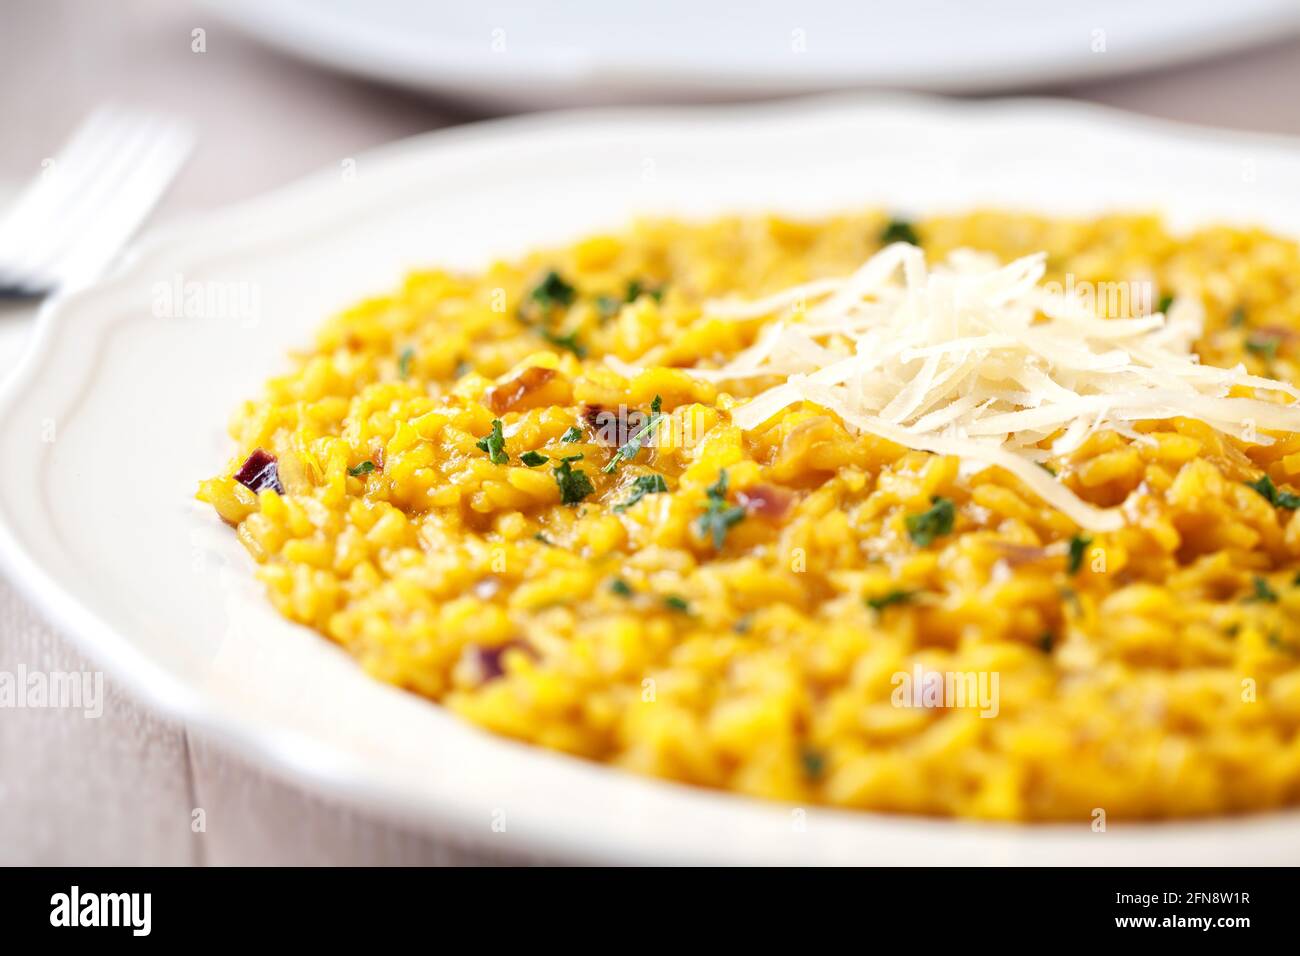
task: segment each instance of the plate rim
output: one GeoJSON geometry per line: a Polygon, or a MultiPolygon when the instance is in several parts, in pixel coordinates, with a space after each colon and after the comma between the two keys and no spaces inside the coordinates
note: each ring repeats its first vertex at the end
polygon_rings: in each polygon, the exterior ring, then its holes
{"type": "MultiPolygon", "coordinates": [[[[332,746],[293,729],[257,724],[173,677],[117,629],[84,606],[79,598],[26,552],[0,506],[0,567],[14,588],[28,599],[48,623],[89,659],[103,667],[136,703],[227,747],[235,756],[305,790],[328,794],[426,833],[465,831],[468,820],[452,801],[435,807],[399,794],[363,774],[363,764],[332,746]]],[[[1107,107],[1050,98],[1025,98],[964,103],[916,94],[839,94],[766,103],[713,106],[582,109],[491,120],[422,134],[358,154],[368,165],[451,142],[471,142],[526,135],[543,126],[603,124],[615,120],[637,124],[685,119],[710,122],[738,113],[772,119],[815,112],[890,110],[922,111],[934,115],[1070,113],[1079,121],[1191,138],[1195,141],[1247,143],[1300,156],[1300,139],[1272,134],[1230,132],[1164,120],[1154,120],[1107,107]]],[[[250,221],[337,178],[336,171],[328,167],[273,190],[222,208],[194,215],[153,233],[130,249],[113,272],[94,284],[44,303],[18,366],[0,385],[0,432],[6,430],[26,386],[49,361],[64,312],[126,284],[133,272],[183,238],[211,230],[214,222],[250,221]]],[[[809,807],[809,815],[894,822],[902,829],[942,829],[966,839],[1005,839],[1008,833],[1045,840],[1065,831],[1053,824],[990,824],[985,822],[874,814],[864,811],[809,807]]],[[[1228,830],[1246,831],[1280,823],[1300,825],[1300,808],[1244,816],[1123,825],[1133,837],[1161,844],[1178,834],[1228,830]]],[[[626,847],[597,845],[573,831],[529,835],[519,849],[590,862],[629,862],[626,847]]],[[[646,787],[672,787],[701,793],[707,799],[747,799],[724,791],[703,790],[652,777],[638,779],[646,787]]],[[[664,863],[680,861],[642,848],[635,861],[664,863]]],[[[64,393],[80,383],[60,383],[64,393]]],[[[0,471],[0,488],[8,481],[0,471]]]]}
{"type": "Polygon", "coordinates": [[[1155,49],[1112,48],[1104,58],[1080,55],[1054,70],[1036,58],[1023,65],[1003,60],[955,71],[948,65],[891,72],[839,63],[800,74],[751,68],[721,75],[709,67],[650,61],[612,62],[587,54],[569,63],[537,56],[487,68],[456,43],[442,44],[432,56],[423,46],[415,57],[399,44],[368,38],[343,40],[344,27],[319,18],[301,18],[293,8],[273,8],[254,0],[202,0],[204,6],[242,34],[306,62],[410,89],[462,97],[469,89],[478,97],[501,103],[544,103],[554,105],[583,100],[583,88],[614,88],[633,98],[669,94],[693,96],[771,96],[816,93],[846,86],[910,89],[938,93],[986,93],[1114,78],[1157,70],[1213,56],[1228,56],[1300,33],[1300,12],[1282,0],[1249,15],[1231,16],[1164,39],[1155,49]]]}

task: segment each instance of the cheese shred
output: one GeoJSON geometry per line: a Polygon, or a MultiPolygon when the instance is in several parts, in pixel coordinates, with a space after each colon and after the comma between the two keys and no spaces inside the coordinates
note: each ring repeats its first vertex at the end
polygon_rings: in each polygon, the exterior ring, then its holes
{"type": "MultiPolygon", "coordinates": [[[[1286,383],[1248,374],[1242,365],[1231,369],[1202,365],[1191,347],[1202,331],[1203,313],[1195,299],[1176,299],[1167,312],[1131,318],[1101,318],[1078,292],[1045,287],[1046,253],[1035,253],[1002,266],[990,255],[960,249],[945,263],[931,267],[919,247],[898,242],[881,250],[851,275],[841,279],[820,279],[753,302],[708,302],[704,314],[731,321],[764,321],[753,344],[720,367],[685,370],[710,381],[777,380],[772,386],[732,410],[732,421],[744,430],[755,430],[791,404],[808,401],[836,413],[848,426],[913,449],[956,456],[977,467],[998,466],[1017,476],[1039,497],[1087,530],[1112,531],[1124,526],[1122,510],[1092,506],[1039,465],[1049,458],[1072,453],[1097,430],[1109,429],[1140,441],[1133,423],[1178,417],[1195,419],[1246,443],[1271,444],[1264,431],[1300,431],[1300,391],[1286,383]]],[[[618,363],[624,373],[637,366],[618,363]]]]}

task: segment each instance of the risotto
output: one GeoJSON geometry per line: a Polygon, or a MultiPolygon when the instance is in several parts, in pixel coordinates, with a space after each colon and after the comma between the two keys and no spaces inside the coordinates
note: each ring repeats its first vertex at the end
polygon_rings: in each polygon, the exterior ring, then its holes
{"type": "Polygon", "coordinates": [[[370,675],[427,697],[493,732],[640,773],[767,798],[869,810],[1010,820],[1144,819],[1243,812],[1300,803],[1300,493],[1300,429],[1284,428],[1300,375],[1300,246],[1259,230],[1219,227],[1174,236],[1152,215],[1071,221],[989,211],[903,222],[872,211],[815,222],[751,216],[701,224],[654,220],[466,275],[429,270],[328,320],[310,351],[232,417],[237,455],[198,491],[237,532],[279,612],[337,641],[370,675]],[[1059,316],[1016,306],[1044,285],[1064,291],[1059,316]],[[884,280],[914,284],[929,262],[928,285],[889,306],[884,280]],[[1002,315],[1033,316],[1013,335],[989,323],[1002,315]],[[890,343],[924,327],[932,337],[904,350],[890,343]],[[1082,302],[1110,326],[1070,311],[1082,302]],[[1156,361],[1181,347],[1194,358],[1156,361]]]}

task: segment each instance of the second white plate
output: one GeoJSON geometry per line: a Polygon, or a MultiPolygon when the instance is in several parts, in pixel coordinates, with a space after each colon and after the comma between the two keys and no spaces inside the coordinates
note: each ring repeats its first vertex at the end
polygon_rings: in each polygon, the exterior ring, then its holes
{"type": "Polygon", "coordinates": [[[825,0],[771,0],[744,4],[675,0],[643,4],[580,0],[543,4],[506,0],[485,0],[471,4],[412,0],[211,0],[213,12],[275,46],[311,60],[362,75],[465,100],[514,108],[693,98],[749,97],[863,86],[906,87],[948,92],[987,91],[1118,75],[1273,40],[1300,27],[1300,8],[1291,0],[1090,0],[1086,3],[1045,3],[1040,0],[825,0]]]}

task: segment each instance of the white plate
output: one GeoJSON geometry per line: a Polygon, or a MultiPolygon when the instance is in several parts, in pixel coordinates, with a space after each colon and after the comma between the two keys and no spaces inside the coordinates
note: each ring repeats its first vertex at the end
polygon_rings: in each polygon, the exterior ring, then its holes
{"type": "Polygon", "coordinates": [[[702,97],[771,95],[869,85],[970,92],[1117,75],[1275,39],[1300,26],[1300,9],[1293,0],[1098,0],[1071,4],[1026,0],[772,0],[745,4],[675,0],[639,4],[586,0],[541,4],[519,0],[485,0],[471,4],[404,0],[208,0],[212,12],[273,45],[307,59],[385,81],[481,103],[515,106],[553,106],[702,97]]]}
{"type": "Polygon", "coordinates": [[[1097,109],[1046,100],[961,106],[909,98],[835,99],[781,105],[543,116],[456,129],[405,142],[149,242],[109,280],[45,309],[23,365],[0,397],[0,552],[14,579],[97,660],[147,702],[291,778],[459,840],[487,842],[501,850],[616,861],[939,862],[1300,862],[1300,816],[1293,813],[1197,824],[1109,828],[985,826],[809,809],[801,831],[797,809],[649,780],[488,736],[424,701],[367,679],[337,647],[273,614],[251,574],[251,561],[224,525],[191,498],[196,482],[221,468],[232,449],[222,426],[238,400],[252,395],[331,310],[392,285],[411,267],[436,263],[464,267],[651,213],[708,214],[743,209],[812,213],[871,203],[910,212],[988,204],[1080,213],[1114,207],[1164,209],[1180,224],[1221,217],[1300,233],[1300,152],[1292,142],[1155,125],[1097,109]],[[238,301],[257,293],[258,320],[242,322],[239,311],[168,318],[165,289],[180,282],[238,301]]]}

